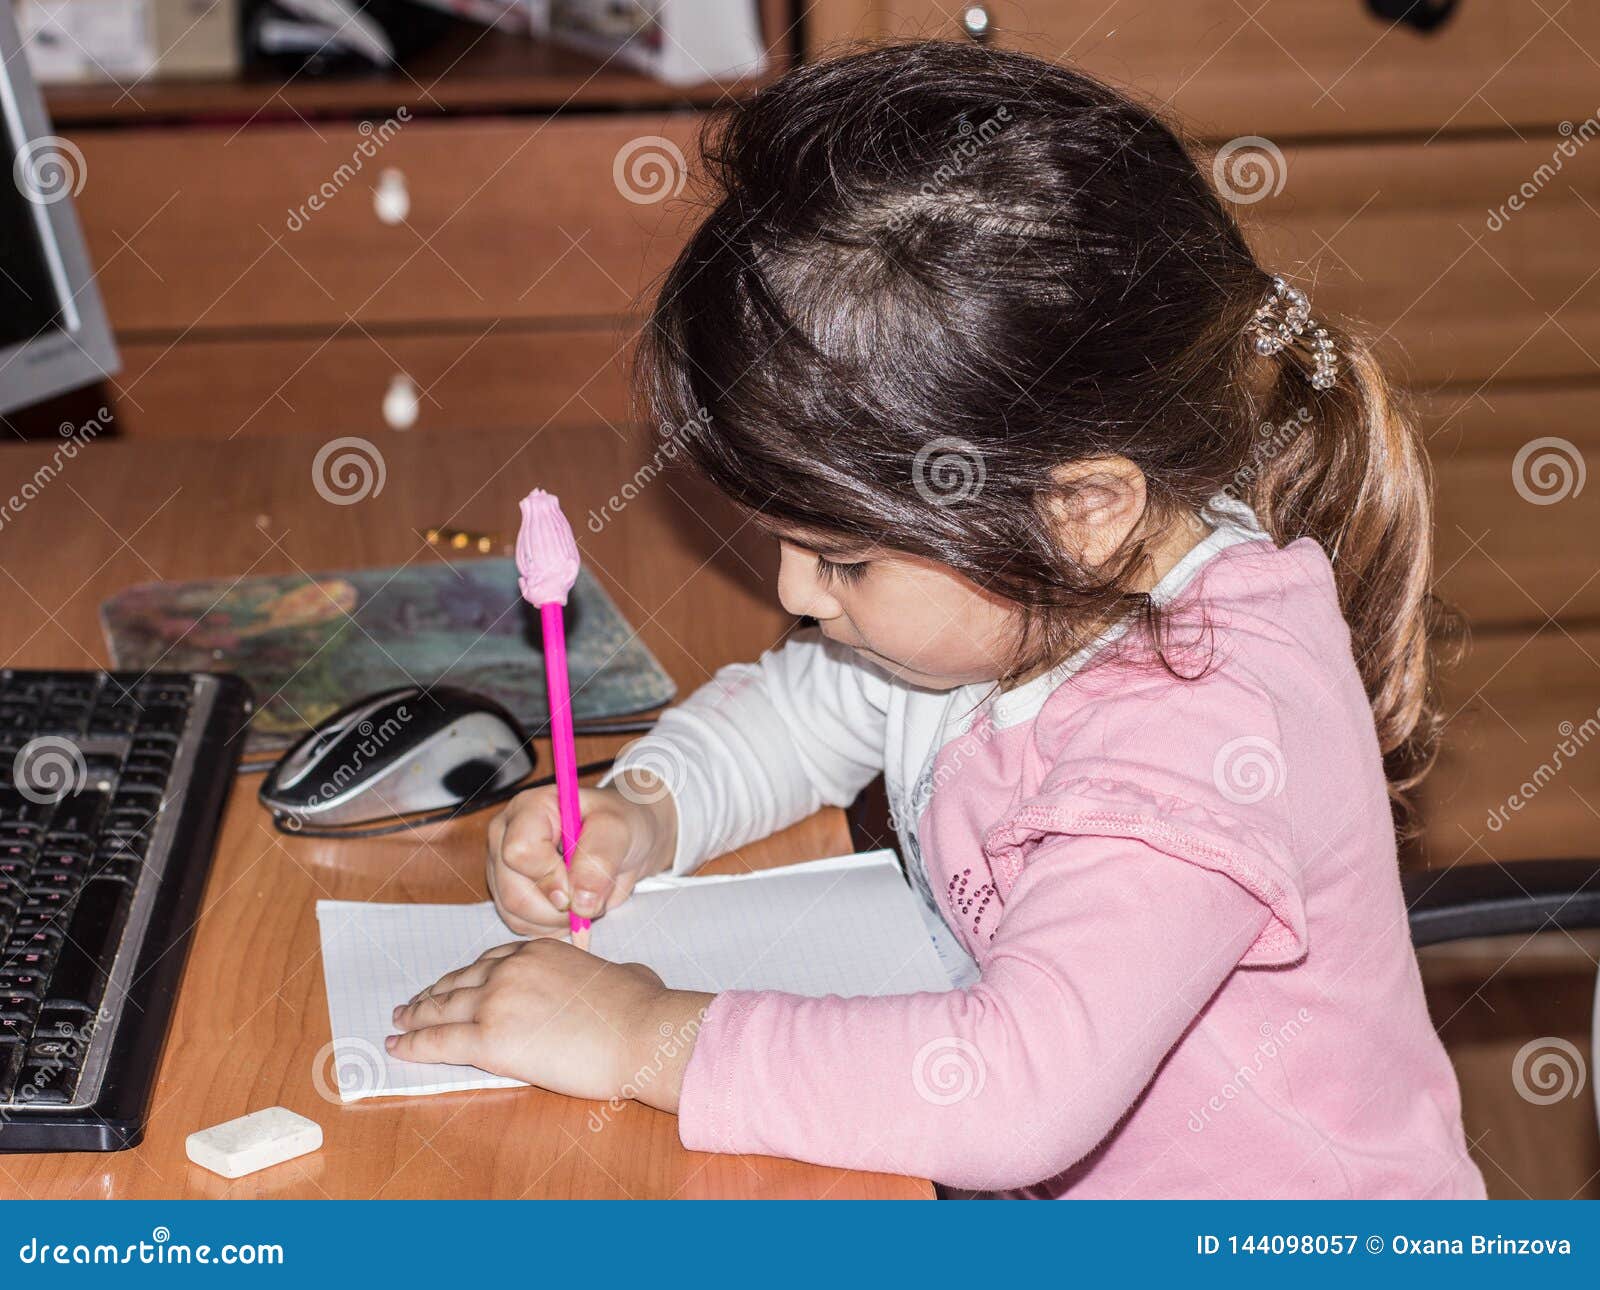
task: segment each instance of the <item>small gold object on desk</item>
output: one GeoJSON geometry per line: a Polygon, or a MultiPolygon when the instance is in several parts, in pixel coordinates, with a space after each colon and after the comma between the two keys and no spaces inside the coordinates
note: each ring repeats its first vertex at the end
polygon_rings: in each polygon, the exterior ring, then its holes
{"type": "Polygon", "coordinates": [[[498,546],[503,552],[510,549],[502,535],[461,529],[449,526],[427,528],[424,535],[429,544],[459,551],[473,550],[484,555],[490,553],[498,546]]]}

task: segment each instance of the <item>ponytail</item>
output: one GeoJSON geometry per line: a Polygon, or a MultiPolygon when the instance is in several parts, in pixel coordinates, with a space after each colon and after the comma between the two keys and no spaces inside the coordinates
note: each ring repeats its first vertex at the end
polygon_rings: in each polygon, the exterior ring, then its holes
{"type": "Polygon", "coordinates": [[[1456,617],[1432,594],[1432,476],[1413,416],[1362,338],[1324,321],[1341,361],[1338,379],[1329,389],[1317,390],[1309,384],[1306,357],[1293,348],[1269,361],[1277,372],[1258,411],[1275,425],[1299,419],[1305,427],[1255,473],[1250,501],[1264,527],[1280,546],[1301,536],[1315,539],[1329,556],[1358,667],[1371,703],[1398,825],[1405,836],[1415,834],[1414,805],[1408,797],[1433,763],[1443,722],[1437,690],[1438,647],[1458,638],[1456,617]]]}

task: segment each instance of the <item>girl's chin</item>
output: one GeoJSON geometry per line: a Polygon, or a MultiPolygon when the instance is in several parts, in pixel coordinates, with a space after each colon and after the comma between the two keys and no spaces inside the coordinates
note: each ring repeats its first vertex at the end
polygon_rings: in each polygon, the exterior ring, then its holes
{"type": "Polygon", "coordinates": [[[924,672],[886,657],[864,646],[852,646],[856,652],[896,678],[919,688],[936,691],[947,691],[957,689],[972,682],[973,678],[946,676],[924,672]]]}

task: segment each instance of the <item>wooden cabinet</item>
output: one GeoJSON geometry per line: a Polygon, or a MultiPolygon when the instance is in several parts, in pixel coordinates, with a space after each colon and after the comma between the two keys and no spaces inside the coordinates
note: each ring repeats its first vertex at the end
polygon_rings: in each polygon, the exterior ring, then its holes
{"type": "Polygon", "coordinates": [[[226,128],[89,130],[77,134],[89,177],[78,206],[125,363],[109,390],[122,434],[231,436],[278,433],[314,416],[332,434],[447,427],[623,424],[627,416],[626,360],[652,284],[680,248],[692,214],[683,186],[696,112],[321,124],[226,128]]]}
{"type": "Polygon", "coordinates": [[[813,5],[812,49],[852,36],[923,35],[966,39],[973,28],[995,43],[1065,60],[1154,102],[1167,104],[1199,130],[1219,138],[1256,133],[1272,137],[1404,133],[1422,135],[1581,121],[1600,108],[1594,53],[1600,46],[1600,10],[1592,5],[1555,6],[1536,0],[1457,4],[1448,18],[1428,33],[1379,18],[1363,0],[1277,0],[1268,6],[1227,0],[1145,0],[1108,4],[1101,0],[988,0],[971,6],[930,0],[864,0],[813,5]]]}

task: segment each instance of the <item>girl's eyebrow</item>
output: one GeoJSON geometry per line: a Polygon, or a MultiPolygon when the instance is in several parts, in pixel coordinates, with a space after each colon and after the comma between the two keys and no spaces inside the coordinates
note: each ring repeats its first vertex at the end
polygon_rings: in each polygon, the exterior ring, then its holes
{"type": "Polygon", "coordinates": [[[869,541],[852,542],[847,540],[796,534],[774,528],[769,530],[775,536],[805,550],[824,557],[848,555],[859,555],[873,549],[873,544],[869,541]]]}

